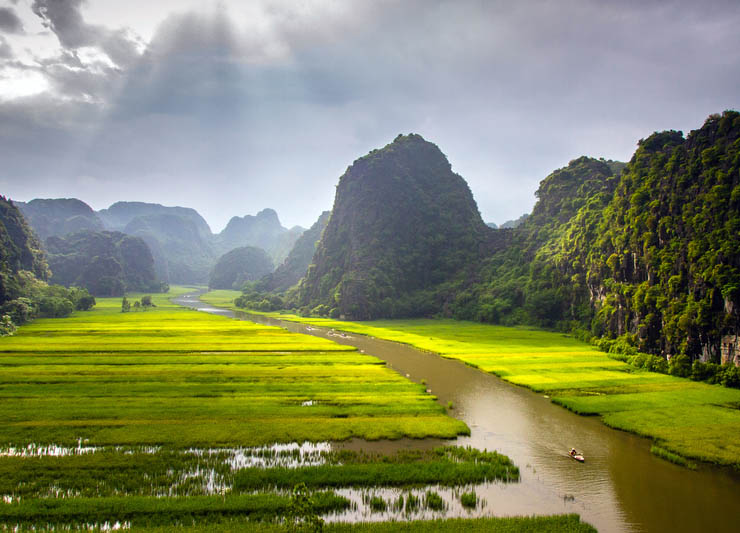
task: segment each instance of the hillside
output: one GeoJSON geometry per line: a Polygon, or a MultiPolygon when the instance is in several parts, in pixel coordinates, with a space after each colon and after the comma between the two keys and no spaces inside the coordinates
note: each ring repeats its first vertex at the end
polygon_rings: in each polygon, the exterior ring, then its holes
{"type": "Polygon", "coordinates": [[[45,255],[38,239],[29,226],[21,213],[11,200],[0,195],[0,305],[24,295],[24,281],[20,273],[26,271],[39,280],[46,280],[50,274],[45,255]]]}
{"type": "Polygon", "coordinates": [[[176,216],[191,222],[201,237],[208,240],[212,234],[210,228],[205,220],[195,209],[176,206],[165,206],[153,203],[121,201],[113,204],[108,208],[97,212],[107,229],[122,231],[137,217],[146,216],[167,215],[176,216]]]}
{"type": "Polygon", "coordinates": [[[737,336],[740,331],[740,156],[740,112],[727,112],[708,118],[702,127],[685,137],[679,132],[672,131],[657,133],[641,141],[636,152],[625,169],[613,195],[600,217],[595,217],[596,234],[589,246],[580,247],[576,244],[589,217],[584,213],[582,223],[569,226],[570,239],[563,241],[559,261],[564,274],[580,275],[596,315],[592,323],[594,333],[612,336],[626,335],[628,341],[642,351],[658,354],[686,353],[690,356],[720,362],[723,345],[737,354],[737,336]]]}
{"type": "Polygon", "coordinates": [[[207,283],[209,274],[215,261],[215,255],[207,238],[202,235],[201,229],[192,218],[170,213],[151,214],[134,217],[123,229],[123,233],[141,238],[151,249],[154,260],[157,277],[169,283],[202,284],[207,283]]]}
{"type": "Polygon", "coordinates": [[[740,322],[740,126],[740,114],[730,111],[709,117],[703,126],[686,136],[676,131],[658,132],[641,141],[627,166],[614,162],[580,157],[542,181],[531,217],[513,231],[510,245],[487,258],[482,264],[479,283],[459,291],[449,313],[456,317],[508,324],[524,323],[567,330],[577,329],[605,339],[618,339],[622,350],[632,349],[663,356],[686,354],[691,359],[719,362],[737,357],[740,322]]]}
{"type": "Polygon", "coordinates": [[[273,291],[282,292],[297,284],[306,274],[315,254],[317,245],[328,223],[331,211],[324,211],[313,225],[301,235],[285,260],[275,271],[261,279],[256,288],[261,291],[273,291]]]}
{"type": "Polygon", "coordinates": [[[153,258],[148,246],[142,239],[118,232],[97,232],[83,231],[64,237],[50,237],[46,242],[49,264],[52,271],[51,282],[66,286],[84,287],[94,296],[121,296],[126,291],[159,291],[159,285],[156,279],[153,258]]]}
{"type": "Polygon", "coordinates": [[[213,238],[214,248],[221,254],[238,247],[251,246],[262,248],[270,255],[274,263],[280,263],[285,259],[304,230],[297,226],[290,229],[283,227],[275,211],[268,208],[261,211],[255,215],[246,215],[242,217],[232,217],[225,228],[213,238]]]}
{"type": "Polygon", "coordinates": [[[255,281],[272,272],[274,266],[270,258],[265,251],[260,248],[247,246],[234,249],[220,257],[216,263],[210,275],[209,288],[214,289],[240,289],[243,284],[248,281],[255,281]]]}
{"type": "Polygon", "coordinates": [[[439,311],[434,292],[436,288],[479,260],[490,229],[483,222],[468,186],[460,176],[452,172],[450,164],[437,146],[426,141],[419,135],[398,135],[392,143],[355,161],[340,178],[330,219],[301,288],[300,304],[351,318],[367,319],[376,317],[422,315],[439,311]]]}
{"type": "Polygon", "coordinates": [[[84,230],[97,231],[103,230],[103,224],[101,220],[89,205],[75,198],[59,198],[55,199],[34,199],[26,203],[16,201],[16,206],[20,209],[27,221],[41,240],[45,241],[49,236],[62,236],[84,230]]]}

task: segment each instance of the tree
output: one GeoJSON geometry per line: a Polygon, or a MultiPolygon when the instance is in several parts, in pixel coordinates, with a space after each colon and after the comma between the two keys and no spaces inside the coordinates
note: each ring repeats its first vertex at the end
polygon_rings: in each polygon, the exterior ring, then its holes
{"type": "Polygon", "coordinates": [[[122,303],[121,312],[126,313],[124,312],[129,312],[131,308],[131,305],[127,298],[124,296],[122,300],[122,303]]]}
{"type": "Polygon", "coordinates": [[[16,330],[16,327],[11,318],[8,314],[4,314],[0,319],[0,336],[9,336],[14,334],[16,330]]]}

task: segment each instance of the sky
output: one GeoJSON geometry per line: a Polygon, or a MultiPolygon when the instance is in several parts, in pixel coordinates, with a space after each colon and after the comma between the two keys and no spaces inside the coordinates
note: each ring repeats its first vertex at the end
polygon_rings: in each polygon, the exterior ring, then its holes
{"type": "Polygon", "coordinates": [[[22,201],[38,198],[77,197],[99,210],[119,200],[145,201],[196,208],[217,233],[230,219],[273,207],[284,225],[309,227],[323,210],[331,208],[338,179],[354,160],[391,142],[400,133],[418,133],[438,145],[470,187],[485,221],[500,223],[532,210],[539,181],[581,155],[628,161],[640,140],[655,131],[698,129],[709,114],[740,108],[740,8],[738,0],[519,0],[373,0],[291,1],[125,0],[0,0],[0,194],[22,201]]]}

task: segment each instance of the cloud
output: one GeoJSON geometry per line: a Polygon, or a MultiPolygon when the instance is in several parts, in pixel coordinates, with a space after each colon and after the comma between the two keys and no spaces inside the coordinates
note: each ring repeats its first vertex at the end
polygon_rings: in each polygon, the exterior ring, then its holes
{"type": "Polygon", "coordinates": [[[74,50],[84,47],[96,47],[105,53],[116,65],[124,67],[133,63],[139,56],[140,39],[129,29],[120,29],[112,30],[103,26],[86,23],[80,11],[83,0],[34,0],[32,7],[33,12],[41,19],[43,24],[54,32],[63,48],[70,50],[74,50]]]}
{"type": "Polygon", "coordinates": [[[23,25],[20,19],[13,8],[7,7],[0,7],[0,31],[13,34],[19,34],[24,32],[23,25]]]}
{"type": "Polygon", "coordinates": [[[5,190],[22,190],[27,196],[75,195],[101,208],[118,199],[139,199],[197,207],[216,228],[233,215],[252,213],[274,206],[285,223],[308,226],[331,202],[337,178],[354,159],[391,141],[399,133],[418,132],[439,145],[470,185],[486,220],[501,222],[531,209],[538,181],[580,154],[629,159],[637,140],[658,129],[699,127],[707,114],[740,105],[736,88],[740,85],[740,4],[733,2],[636,1],[613,4],[581,0],[502,2],[408,0],[352,2],[249,2],[171,14],[145,46],[132,30],[87,23],[79,0],[35,1],[34,12],[58,38],[62,50],[32,65],[50,81],[49,93],[0,104],[0,157],[5,167],[5,190]],[[77,179],[81,176],[96,176],[95,182],[77,179]]]}
{"type": "Polygon", "coordinates": [[[0,60],[5,59],[10,59],[14,57],[13,51],[11,47],[4,37],[0,34],[0,60]]]}

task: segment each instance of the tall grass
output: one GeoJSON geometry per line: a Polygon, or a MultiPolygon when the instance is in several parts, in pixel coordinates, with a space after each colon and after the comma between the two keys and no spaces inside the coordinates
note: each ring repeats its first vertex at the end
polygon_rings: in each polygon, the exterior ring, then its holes
{"type": "Polygon", "coordinates": [[[508,458],[494,452],[483,452],[475,449],[448,446],[438,448],[432,451],[408,451],[389,456],[365,455],[347,451],[328,455],[328,464],[291,468],[248,468],[238,471],[234,476],[234,489],[244,491],[269,487],[286,488],[302,483],[309,487],[329,488],[355,486],[407,486],[435,484],[457,486],[496,480],[515,481],[519,479],[519,471],[508,458]]]}

